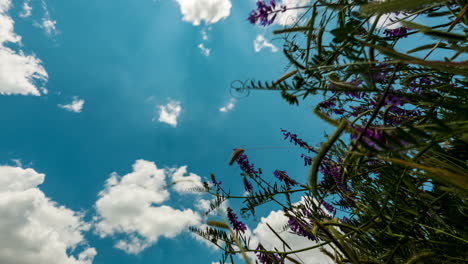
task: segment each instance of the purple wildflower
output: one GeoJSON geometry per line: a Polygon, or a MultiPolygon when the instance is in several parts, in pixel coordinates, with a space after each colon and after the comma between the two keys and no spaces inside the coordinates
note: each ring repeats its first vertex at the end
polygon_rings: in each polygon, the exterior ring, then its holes
{"type": "Polygon", "coordinates": [[[352,207],[355,207],[356,205],[353,199],[349,197],[345,197],[345,198],[339,200],[337,204],[339,205],[342,210],[352,207]]]}
{"type": "Polygon", "coordinates": [[[209,175],[211,176],[211,180],[214,186],[216,186],[218,190],[221,188],[222,181],[219,181],[219,183],[216,179],[214,174],[209,175]]]}
{"type": "Polygon", "coordinates": [[[278,8],[280,9],[275,10],[277,6],[275,0],[271,0],[269,5],[264,2],[264,0],[258,0],[256,3],[257,7],[256,9],[252,11],[247,19],[251,24],[255,24],[259,21],[262,26],[266,26],[272,24],[276,18],[277,13],[280,12],[285,12],[287,7],[283,5],[278,8]]]}
{"type": "MultiPolygon", "coordinates": [[[[385,138],[382,132],[374,128],[368,128],[363,134],[362,140],[369,146],[377,150],[380,149],[375,142],[380,142],[378,143],[384,144],[385,142],[385,138]]],[[[364,130],[362,127],[357,127],[356,130],[359,134],[360,133],[364,130]]],[[[351,139],[355,139],[359,136],[351,134],[351,139]]]]}
{"type": "Polygon", "coordinates": [[[276,170],[273,173],[275,177],[279,179],[279,180],[284,182],[289,188],[289,186],[293,186],[297,184],[298,184],[295,180],[291,179],[286,173],[286,171],[276,170]]]}
{"type": "Polygon", "coordinates": [[[333,112],[334,113],[337,115],[341,115],[346,111],[343,109],[334,109],[333,112]]]}
{"type": "Polygon", "coordinates": [[[284,136],[284,139],[290,138],[290,142],[294,142],[295,145],[299,145],[301,147],[305,149],[309,152],[316,152],[313,148],[308,145],[308,143],[297,137],[297,134],[292,134],[286,130],[282,129],[280,129],[284,136]]]}
{"type": "MultiPolygon", "coordinates": [[[[328,159],[325,159],[320,168],[320,172],[324,175],[324,180],[323,178],[322,184],[327,185],[325,186],[333,185],[333,181],[342,191],[349,192],[349,189],[343,181],[343,180],[340,168],[336,165],[336,163],[328,159]]],[[[342,162],[341,159],[340,162],[342,162]]]]}
{"type": "Polygon", "coordinates": [[[313,158],[312,160],[312,157],[302,154],[301,153],[301,158],[305,159],[304,160],[304,166],[311,166],[313,158]]]}
{"type": "Polygon", "coordinates": [[[243,233],[247,230],[247,228],[246,224],[242,223],[242,222],[237,220],[238,217],[237,216],[231,208],[227,208],[227,215],[229,220],[232,225],[234,230],[238,233],[240,232],[243,233]]]}
{"type": "Polygon", "coordinates": [[[417,110],[410,110],[404,109],[397,107],[391,107],[389,112],[393,114],[392,115],[388,115],[386,120],[388,125],[400,125],[404,123],[406,121],[410,120],[415,117],[419,117],[421,115],[421,111],[417,110]]]}
{"type": "Polygon", "coordinates": [[[385,103],[387,104],[391,104],[397,106],[402,106],[408,102],[409,101],[404,98],[400,97],[394,95],[388,94],[385,99],[385,103]]]}
{"type": "MultiPolygon", "coordinates": [[[[256,255],[260,263],[265,264],[278,264],[278,263],[282,264],[284,263],[284,259],[283,259],[279,256],[277,254],[264,252],[258,252],[256,255]]],[[[259,243],[256,249],[257,250],[266,250],[261,243],[259,243]]]]}
{"type": "Polygon", "coordinates": [[[310,224],[302,223],[301,220],[298,219],[294,217],[289,217],[288,224],[292,231],[296,234],[307,238],[310,240],[316,240],[315,236],[313,236],[312,231],[313,226],[310,224]]]}
{"type": "Polygon", "coordinates": [[[255,175],[256,177],[260,176],[258,174],[259,172],[254,168],[254,164],[249,162],[248,157],[246,154],[241,154],[237,159],[236,161],[242,171],[249,175],[255,175]]]}
{"type": "Polygon", "coordinates": [[[370,109],[369,108],[369,107],[365,105],[362,105],[358,106],[350,106],[350,108],[354,111],[350,113],[352,114],[351,115],[355,117],[356,117],[360,114],[370,109]]]}
{"type": "Polygon", "coordinates": [[[326,100],[319,103],[318,106],[321,108],[327,109],[332,107],[336,106],[336,102],[335,104],[336,98],[332,98],[327,100],[326,100]]]}
{"type": "MultiPolygon", "coordinates": [[[[361,99],[363,98],[365,94],[364,92],[354,91],[346,91],[345,94],[352,97],[359,99],[361,99]]],[[[361,85],[363,81],[354,78],[354,79],[350,80],[352,81],[347,82],[347,84],[354,87],[359,89],[360,88],[359,85],[361,85]]]]}
{"type": "Polygon", "coordinates": [[[410,84],[410,91],[413,92],[417,92],[417,93],[421,92],[422,89],[420,88],[426,87],[432,84],[432,82],[429,78],[425,77],[422,77],[418,79],[413,79],[410,84]]]}
{"type": "Polygon", "coordinates": [[[371,68],[372,75],[367,73],[363,75],[368,79],[372,79],[376,82],[381,82],[387,80],[389,76],[390,69],[388,64],[384,63],[380,63],[371,68]]]}
{"type": "Polygon", "coordinates": [[[244,177],[243,179],[244,187],[246,192],[251,193],[253,189],[253,187],[251,183],[247,178],[248,177],[244,177]]]}
{"type": "Polygon", "coordinates": [[[323,201],[322,204],[327,211],[332,214],[335,214],[336,210],[334,207],[325,201],[323,201]]]}
{"type": "Polygon", "coordinates": [[[404,27],[398,27],[400,28],[390,29],[386,29],[384,32],[384,33],[388,38],[388,36],[397,37],[401,36],[405,38],[408,31],[408,29],[404,27]]]}

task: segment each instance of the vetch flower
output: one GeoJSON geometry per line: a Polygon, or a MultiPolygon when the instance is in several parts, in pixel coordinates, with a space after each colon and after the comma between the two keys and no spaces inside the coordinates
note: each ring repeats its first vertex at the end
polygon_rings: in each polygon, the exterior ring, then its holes
{"type": "Polygon", "coordinates": [[[258,0],[256,3],[257,7],[256,9],[252,11],[247,19],[251,24],[255,24],[259,21],[262,26],[266,26],[272,24],[274,21],[278,12],[285,12],[287,8],[283,5],[278,8],[280,9],[275,10],[277,6],[275,0],[270,0],[270,5],[266,4],[263,0],[258,0]]]}
{"type": "Polygon", "coordinates": [[[303,221],[298,219],[294,217],[289,216],[288,224],[292,231],[296,234],[307,238],[314,241],[316,240],[315,236],[312,233],[313,226],[311,224],[303,223],[303,221]]]}
{"type": "MultiPolygon", "coordinates": [[[[361,91],[346,91],[345,94],[352,97],[359,99],[361,99],[364,97],[365,93],[361,91]]],[[[360,89],[359,84],[360,86],[363,82],[364,81],[355,78],[348,82],[347,83],[347,84],[358,89],[360,89]]],[[[348,89],[350,89],[349,87],[348,89]]]]}
{"type": "Polygon", "coordinates": [[[327,100],[326,100],[319,103],[318,106],[321,108],[326,109],[336,106],[336,102],[335,104],[336,98],[332,98],[327,100]]]}
{"type": "Polygon", "coordinates": [[[297,137],[297,134],[293,134],[284,129],[280,129],[284,136],[284,139],[290,138],[290,142],[294,142],[295,145],[299,145],[301,147],[305,149],[309,152],[311,152],[311,151],[316,153],[317,151],[315,150],[311,147],[304,141],[301,139],[297,137]]]}
{"type": "Polygon", "coordinates": [[[295,180],[291,179],[286,173],[286,171],[276,170],[273,173],[275,177],[282,181],[289,187],[289,186],[293,186],[298,184],[295,180]]]}
{"type": "Polygon", "coordinates": [[[245,191],[249,193],[252,193],[253,189],[253,187],[251,183],[247,178],[248,177],[243,177],[243,180],[245,191]]]}
{"type": "Polygon", "coordinates": [[[257,178],[259,176],[258,174],[259,172],[254,168],[254,164],[249,162],[248,157],[246,154],[242,153],[243,154],[240,154],[236,160],[237,163],[242,171],[247,174],[253,176],[254,174],[257,178]]]}
{"type": "MultiPolygon", "coordinates": [[[[375,148],[373,149],[378,150],[381,148],[374,142],[377,142],[383,145],[387,142],[383,134],[383,132],[375,128],[368,128],[363,134],[362,140],[370,147],[375,148]]],[[[351,134],[351,139],[356,139],[359,133],[360,133],[365,129],[361,127],[357,127],[356,130],[358,134],[351,134]]]]}
{"type": "Polygon", "coordinates": [[[312,160],[312,157],[302,154],[301,153],[301,158],[305,159],[304,160],[304,166],[311,166],[313,158],[312,160]]]}
{"type": "Polygon", "coordinates": [[[404,27],[398,27],[400,28],[390,29],[385,29],[384,33],[388,38],[388,36],[395,37],[400,37],[398,36],[406,37],[406,35],[408,31],[408,29],[404,27]]]}
{"type": "MultiPolygon", "coordinates": [[[[260,252],[259,251],[256,255],[260,263],[265,264],[282,264],[284,263],[284,259],[283,259],[276,254],[272,253],[260,252]]],[[[257,250],[266,250],[261,243],[259,243],[256,249],[257,250]]]]}
{"type": "Polygon", "coordinates": [[[246,224],[242,223],[242,222],[237,220],[238,218],[237,216],[231,208],[227,208],[227,215],[229,220],[232,225],[234,230],[238,233],[240,232],[243,233],[247,230],[247,228],[246,224]]]}
{"type": "Polygon", "coordinates": [[[325,208],[326,210],[332,214],[335,214],[336,210],[333,206],[325,201],[323,201],[322,204],[325,208]]]}
{"type": "Polygon", "coordinates": [[[214,186],[216,186],[218,190],[221,188],[222,181],[219,181],[219,183],[216,179],[215,175],[213,174],[209,175],[211,176],[211,180],[214,186]]]}

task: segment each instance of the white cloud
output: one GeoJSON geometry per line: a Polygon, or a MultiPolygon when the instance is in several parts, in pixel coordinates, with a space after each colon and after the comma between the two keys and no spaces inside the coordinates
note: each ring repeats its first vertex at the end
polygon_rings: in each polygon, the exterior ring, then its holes
{"type": "Polygon", "coordinates": [[[78,113],[82,112],[83,107],[85,102],[85,100],[74,97],[71,103],[63,105],[61,104],[58,105],[59,107],[72,112],[78,113]]]}
{"type": "Polygon", "coordinates": [[[209,38],[207,33],[206,30],[202,30],[201,32],[202,36],[202,40],[205,41],[207,41],[209,38]]]}
{"type": "MultiPolygon", "coordinates": [[[[262,217],[260,222],[253,231],[253,233],[257,241],[261,243],[267,250],[274,250],[275,247],[281,249],[283,244],[269,228],[268,229],[267,223],[280,235],[282,239],[288,243],[293,250],[296,250],[312,246],[317,243],[304,237],[293,234],[288,230],[284,231],[284,226],[287,226],[288,219],[282,211],[273,211],[266,217],[262,217]]],[[[312,250],[305,251],[290,256],[306,264],[320,264],[335,263],[325,255],[317,248],[312,250]]],[[[293,263],[287,260],[286,263],[293,263]]]]}
{"type": "Polygon", "coordinates": [[[56,27],[56,21],[48,19],[43,19],[41,24],[40,27],[44,29],[44,30],[48,35],[55,34],[57,32],[56,27]]]}
{"type": "Polygon", "coordinates": [[[182,109],[181,107],[181,103],[177,101],[171,101],[166,105],[160,105],[158,106],[159,110],[159,116],[158,121],[164,123],[166,123],[174,127],[178,126],[177,125],[177,120],[180,114],[182,109]]]}
{"type": "Polygon", "coordinates": [[[201,177],[193,173],[189,173],[189,175],[185,176],[187,173],[187,166],[183,166],[175,170],[171,176],[173,185],[173,189],[179,193],[183,194],[187,193],[191,193],[193,188],[197,188],[203,187],[202,180],[201,182],[201,177]]]}
{"type": "Polygon", "coordinates": [[[11,0],[0,0],[0,95],[11,95],[15,94],[26,95],[33,95],[37,96],[41,95],[40,90],[44,90],[36,86],[36,81],[46,82],[48,78],[48,74],[43,67],[41,61],[33,55],[26,55],[21,50],[17,52],[5,46],[7,42],[20,44],[21,38],[14,31],[14,22],[10,16],[7,13],[11,6],[11,0]]]}
{"type": "Polygon", "coordinates": [[[227,104],[219,109],[220,112],[227,112],[233,110],[235,106],[236,100],[235,98],[231,98],[227,104]]]}
{"type": "Polygon", "coordinates": [[[90,228],[82,219],[82,215],[57,204],[49,199],[38,187],[45,180],[45,174],[37,173],[34,169],[6,166],[0,166],[0,232],[1,236],[0,243],[0,263],[31,264],[91,264],[96,253],[94,248],[87,247],[82,233],[90,228]],[[77,245],[85,248],[80,252],[76,251],[77,245]]]}
{"type": "MultiPolygon", "coordinates": [[[[385,14],[380,17],[378,22],[377,23],[377,27],[380,28],[384,28],[393,29],[401,27],[403,25],[399,22],[395,23],[392,22],[398,20],[398,16],[393,13],[389,14],[385,14]]],[[[378,16],[373,16],[369,19],[369,23],[372,25],[375,21],[377,17],[378,16]]]]}
{"type": "MultiPolygon", "coordinates": [[[[204,214],[209,211],[208,215],[212,215],[211,216],[218,214],[218,210],[211,210],[210,205],[213,201],[214,203],[216,199],[214,197],[212,200],[208,200],[201,198],[200,198],[196,200],[195,207],[199,210],[204,214]]],[[[229,202],[229,200],[225,200],[218,208],[222,213],[226,214],[229,202]]]]}
{"type": "Polygon", "coordinates": [[[96,232],[102,237],[113,236],[116,234],[125,234],[127,237],[116,242],[115,247],[120,249],[130,254],[137,254],[146,248],[156,243],[159,237],[163,237],[172,238],[187,229],[188,226],[197,225],[200,223],[201,219],[198,214],[190,209],[179,210],[166,205],[161,205],[164,201],[168,200],[169,196],[166,183],[166,178],[168,170],[158,169],[153,162],[142,160],[138,160],[134,163],[132,172],[121,177],[114,172],[106,182],[104,190],[99,193],[99,198],[95,205],[98,214],[95,218],[96,223],[95,226],[96,232]]]}
{"type": "Polygon", "coordinates": [[[20,17],[25,18],[31,16],[32,8],[30,5],[30,1],[32,0],[26,0],[23,2],[22,11],[19,15],[20,17]]]}
{"type": "Polygon", "coordinates": [[[232,5],[230,1],[231,0],[176,0],[180,7],[181,12],[183,16],[183,20],[191,23],[196,26],[200,25],[203,20],[205,24],[212,24],[217,22],[229,16],[232,5]]]}
{"type": "MultiPolygon", "coordinates": [[[[288,10],[285,12],[280,12],[278,13],[274,23],[282,26],[291,25],[295,24],[299,19],[301,16],[307,9],[290,9],[292,10],[288,10]]],[[[283,1],[277,4],[277,6],[285,5],[288,8],[293,8],[298,7],[305,6],[309,4],[310,0],[283,0],[283,1]]]]}
{"type": "MultiPolygon", "coordinates": [[[[292,250],[297,250],[313,246],[317,242],[306,239],[307,238],[293,234],[289,228],[285,229],[288,224],[288,217],[285,216],[282,210],[271,211],[267,217],[262,217],[260,221],[252,233],[253,236],[251,245],[256,245],[260,242],[267,250],[282,249],[283,247],[283,243],[270,229],[267,225],[267,223],[274,229],[276,233],[280,235],[282,239],[288,243],[292,250]]],[[[302,263],[309,264],[330,264],[335,262],[322,253],[319,248],[310,250],[291,255],[291,257],[302,263]]],[[[305,202],[304,197],[295,205],[305,202]]],[[[323,246],[329,251],[333,252],[329,246],[323,246]]],[[[285,263],[294,263],[288,260],[287,259],[285,263]]]]}
{"type": "Polygon", "coordinates": [[[46,33],[46,34],[50,35],[57,34],[58,32],[56,28],[56,21],[52,19],[48,8],[46,3],[45,0],[41,0],[41,4],[44,14],[41,23],[36,25],[43,29],[46,33]]]}
{"type": "Polygon", "coordinates": [[[256,39],[254,41],[254,48],[255,52],[259,52],[264,48],[270,48],[272,52],[277,52],[278,50],[278,48],[271,43],[262,35],[257,35],[256,39]]]}
{"type": "Polygon", "coordinates": [[[205,56],[209,56],[211,51],[210,49],[205,47],[203,43],[200,43],[198,46],[198,47],[203,55],[205,56]]]}

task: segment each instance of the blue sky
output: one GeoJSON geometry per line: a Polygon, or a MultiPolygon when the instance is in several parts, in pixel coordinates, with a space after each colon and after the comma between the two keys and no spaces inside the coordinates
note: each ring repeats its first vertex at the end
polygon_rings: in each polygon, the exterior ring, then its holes
{"type": "MultiPolygon", "coordinates": [[[[305,102],[299,107],[287,105],[277,93],[256,91],[243,98],[233,98],[229,91],[233,80],[273,80],[283,74],[286,62],[281,53],[281,41],[274,41],[269,29],[251,26],[246,19],[255,1],[232,2],[228,0],[133,0],[98,1],[18,0],[0,0],[0,121],[2,125],[0,132],[0,232],[0,263],[81,263],[211,263],[217,261],[219,252],[194,238],[187,230],[189,225],[201,226],[206,219],[203,215],[203,204],[211,197],[186,192],[183,184],[170,185],[178,177],[187,177],[194,184],[207,179],[212,172],[235,192],[242,193],[240,170],[227,164],[233,148],[243,146],[254,164],[270,174],[275,169],[284,169],[299,180],[305,179],[307,170],[299,156],[301,152],[282,139],[280,127],[294,132],[313,145],[320,142],[327,127],[312,114],[312,107],[319,97],[305,102]]],[[[250,228],[259,241],[269,240],[262,224],[256,225],[251,222],[250,228]]],[[[278,227],[284,219],[271,207],[264,211],[278,227]]],[[[294,12],[278,19],[280,26],[292,21],[298,14],[294,12]]],[[[307,0],[284,0],[289,6],[306,4],[307,0]]]]}

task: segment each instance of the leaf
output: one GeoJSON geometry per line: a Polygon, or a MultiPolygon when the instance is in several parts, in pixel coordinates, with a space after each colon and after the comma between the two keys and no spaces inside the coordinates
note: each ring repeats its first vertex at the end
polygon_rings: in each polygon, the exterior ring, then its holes
{"type": "Polygon", "coordinates": [[[298,27],[286,28],[278,30],[274,30],[273,33],[274,34],[279,34],[295,32],[300,32],[309,30],[309,27],[305,26],[307,27],[298,27]]]}
{"type": "Polygon", "coordinates": [[[207,221],[207,225],[216,227],[225,229],[229,229],[230,228],[229,225],[223,222],[215,221],[207,221]]]}
{"type": "MultiPolygon", "coordinates": [[[[410,50],[406,51],[406,54],[408,54],[424,50],[433,48],[438,43],[432,43],[434,44],[429,44],[420,46],[416,48],[414,48],[410,50]]],[[[437,48],[445,49],[449,49],[450,50],[444,43],[442,43],[438,45],[437,48]]]]}
{"type": "Polygon", "coordinates": [[[230,162],[229,160],[229,165],[233,165],[233,163],[237,160],[240,155],[244,153],[245,150],[241,148],[236,148],[231,157],[230,162]]]}
{"type": "Polygon", "coordinates": [[[427,171],[428,172],[435,176],[436,179],[440,181],[450,183],[464,190],[468,190],[468,175],[462,175],[443,169],[431,167],[412,162],[407,161],[399,159],[391,158],[387,158],[381,157],[384,159],[401,165],[410,167],[427,171]]]}
{"type": "Polygon", "coordinates": [[[295,70],[291,71],[285,74],[272,84],[271,87],[273,87],[284,81],[292,76],[298,72],[298,70],[295,70]]]}
{"type": "Polygon", "coordinates": [[[433,28],[423,25],[414,22],[408,21],[401,21],[400,23],[405,27],[407,28],[421,30],[430,30],[433,28]]]}
{"type": "Polygon", "coordinates": [[[364,5],[361,8],[361,12],[370,15],[379,14],[383,14],[392,12],[403,11],[409,11],[416,10],[426,5],[433,5],[437,3],[441,3],[448,2],[445,0],[388,0],[384,2],[375,2],[364,5]]]}
{"type": "Polygon", "coordinates": [[[309,187],[312,192],[319,197],[318,193],[317,188],[317,182],[318,178],[317,176],[320,164],[329,150],[345,129],[348,125],[348,121],[347,120],[343,120],[338,126],[336,130],[332,136],[329,139],[322,147],[315,158],[314,159],[311,170],[309,174],[309,187]]]}
{"type": "Polygon", "coordinates": [[[366,43],[363,43],[364,45],[375,48],[383,54],[394,58],[406,63],[411,64],[416,64],[438,69],[439,70],[461,75],[468,76],[468,61],[458,62],[434,61],[427,61],[398,52],[393,49],[381,46],[378,46],[366,43]]]}
{"type": "Polygon", "coordinates": [[[467,37],[466,36],[454,33],[447,32],[435,30],[421,30],[422,33],[429,36],[436,38],[443,39],[449,41],[467,41],[467,37]]]}
{"type": "Polygon", "coordinates": [[[286,92],[286,90],[282,90],[281,93],[282,98],[286,100],[289,104],[294,105],[294,104],[299,105],[299,102],[296,96],[293,95],[286,92]]]}

